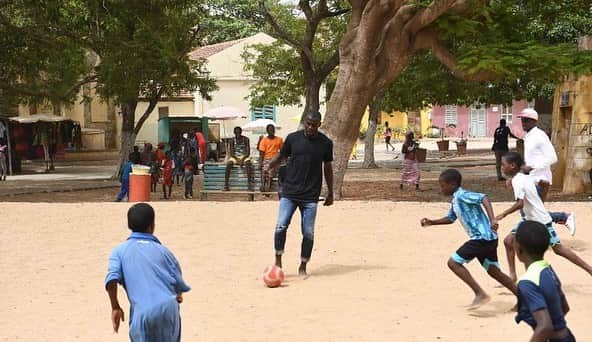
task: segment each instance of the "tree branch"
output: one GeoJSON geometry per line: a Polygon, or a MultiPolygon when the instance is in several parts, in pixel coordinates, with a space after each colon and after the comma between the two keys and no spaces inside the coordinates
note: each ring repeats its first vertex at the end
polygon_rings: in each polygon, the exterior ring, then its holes
{"type": "Polygon", "coordinates": [[[467,81],[477,81],[475,82],[491,81],[500,78],[500,75],[490,71],[484,71],[471,74],[459,68],[456,57],[444,46],[439,41],[435,33],[431,31],[422,31],[415,37],[414,50],[422,50],[426,49],[431,51],[432,55],[450,70],[451,74],[457,78],[467,81]]]}
{"type": "Polygon", "coordinates": [[[311,7],[310,6],[310,0],[300,0],[299,2],[299,6],[305,15],[305,16],[308,22],[309,21],[313,20],[313,12],[311,7]]]}
{"type": "Polygon", "coordinates": [[[144,123],[149,117],[156,106],[164,90],[164,87],[161,87],[154,96],[151,97],[149,101],[149,105],[136,124],[134,128],[134,134],[137,135],[141,129],[144,123]]]}
{"type": "Polygon", "coordinates": [[[333,71],[338,64],[339,66],[339,48],[325,63],[318,68],[318,72],[322,78],[323,79],[324,79],[333,71]]]}
{"type": "Polygon", "coordinates": [[[412,20],[409,28],[412,33],[416,33],[429,25],[441,16],[447,11],[455,5],[456,0],[434,0],[428,7],[421,11],[417,13],[415,17],[412,20]]]}
{"type": "Polygon", "coordinates": [[[270,13],[267,8],[264,0],[259,0],[259,4],[260,10],[268,23],[272,26],[274,32],[277,37],[286,41],[288,45],[289,45],[296,49],[301,50],[301,43],[280,26],[275,19],[270,13]]]}

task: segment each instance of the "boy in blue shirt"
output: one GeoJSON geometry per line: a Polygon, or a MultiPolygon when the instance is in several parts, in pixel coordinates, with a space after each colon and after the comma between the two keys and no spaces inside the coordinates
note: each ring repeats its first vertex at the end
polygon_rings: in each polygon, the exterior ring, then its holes
{"type": "Polygon", "coordinates": [[[548,262],[542,258],[550,243],[550,236],[547,228],[544,224],[534,221],[523,221],[519,226],[515,236],[515,248],[518,258],[526,267],[526,272],[520,279],[518,283],[518,313],[515,319],[517,323],[524,321],[534,329],[530,342],[575,342],[575,338],[568,328],[564,317],[570,309],[561,287],[561,283],[548,262]]]}
{"type": "Polygon", "coordinates": [[[105,284],[109,297],[112,309],[111,317],[114,331],[118,332],[120,322],[124,320],[124,313],[119,304],[117,297],[117,283],[121,284],[124,288],[130,303],[131,317],[129,323],[130,327],[129,334],[131,341],[136,342],[161,341],[180,341],[181,327],[179,305],[182,301],[182,293],[191,289],[183,280],[180,266],[174,255],[153,235],[154,229],[154,209],[146,203],[140,203],[131,207],[128,212],[128,225],[133,234],[126,241],[115,248],[111,254],[105,284]]]}
{"type": "Polygon", "coordinates": [[[132,165],[141,163],[136,154],[133,152],[128,155],[128,161],[124,165],[122,172],[120,182],[121,180],[121,187],[120,192],[117,197],[115,201],[120,203],[124,198],[129,197],[129,178],[132,171],[132,165]]]}
{"type": "Polygon", "coordinates": [[[451,224],[458,219],[471,239],[464,243],[451,257],[448,261],[448,267],[474,291],[475,298],[468,308],[470,310],[475,309],[490,301],[490,297],[480,286],[463,265],[476,257],[489,275],[516,295],[516,286],[512,279],[500,270],[497,254],[498,236],[496,232],[498,227],[490,201],[485,194],[466,191],[461,187],[462,179],[460,172],[455,169],[448,169],[440,174],[439,183],[442,193],[447,196],[452,196],[452,204],[447,217],[435,220],[424,218],[420,221],[422,226],[451,224]]]}

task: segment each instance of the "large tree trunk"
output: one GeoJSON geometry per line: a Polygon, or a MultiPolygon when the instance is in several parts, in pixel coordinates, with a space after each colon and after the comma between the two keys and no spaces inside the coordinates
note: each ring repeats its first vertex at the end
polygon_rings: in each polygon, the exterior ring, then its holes
{"type": "Polygon", "coordinates": [[[133,151],[133,147],[135,143],[136,138],[136,134],[134,130],[135,120],[135,113],[137,105],[137,101],[129,101],[121,105],[122,120],[121,139],[121,143],[119,163],[119,167],[117,173],[117,177],[120,177],[123,166],[128,158],[129,154],[133,151]]]}
{"type": "Polygon", "coordinates": [[[304,121],[305,117],[308,113],[319,112],[320,106],[320,92],[321,82],[314,80],[307,80],[305,86],[305,103],[300,121],[301,125],[304,121]]]}
{"type": "Polygon", "coordinates": [[[379,115],[381,111],[382,104],[382,100],[384,96],[384,90],[380,90],[375,97],[370,106],[369,116],[368,123],[368,127],[366,132],[364,154],[364,160],[362,166],[364,168],[376,168],[378,167],[375,162],[374,149],[375,140],[375,136],[377,128],[377,120],[379,115]]]}

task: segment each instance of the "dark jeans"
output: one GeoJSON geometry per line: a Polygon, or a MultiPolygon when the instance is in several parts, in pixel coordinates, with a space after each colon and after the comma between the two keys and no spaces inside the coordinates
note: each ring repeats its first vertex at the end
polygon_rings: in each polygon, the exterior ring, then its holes
{"type": "Polygon", "coordinates": [[[507,153],[509,151],[505,150],[494,150],[496,161],[496,170],[498,179],[501,179],[503,176],[501,170],[501,163],[503,155],[507,153]]]}
{"type": "Polygon", "coordinates": [[[275,231],[274,240],[276,255],[281,255],[283,254],[286,241],[286,234],[293,215],[297,207],[300,211],[301,215],[301,226],[303,238],[301,248],[301,261],[308,262],[312,253],[314,237],[314,227],[316,216],[317,206],[317,202],[306,202],[294,200],[283,197],[280,199],[278,219],[275,231]]]}
{"type": "Polygon", "coordinates": [[[193,196],[193,187],[194,177],[192,169],[184,172],[184,180],[185,192],[185,196],[193,196]]]}

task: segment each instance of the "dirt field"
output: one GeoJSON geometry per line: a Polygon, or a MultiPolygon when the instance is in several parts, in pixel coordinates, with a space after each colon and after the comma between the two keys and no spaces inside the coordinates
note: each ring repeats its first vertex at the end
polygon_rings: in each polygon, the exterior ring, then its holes
{"type": "MultiPolygon", "coordinates": [[[[285,260],[286,282],[282,288],[268,289],[262,285],[261,272],[273,259],[272,235],[278,203],[267,201],[254,203],[184,202],[154,203],[157,213],[156,235],[176,254],[183,268],[185,279],[192,287],[181,307],[184,341],[449,341],[511,342],[527,341],[530,327],[515,324],[509,310],[515,301],[508,291],[496,287],[475,262],[468,267],[494,300],[477,311],[469,312],[462,307],[472,301],[471,291],[446,268],[446,259],[467,238],[458,224],[445,227],[421,228],[417,223],[422,216],[441,217],[447,212],[448,204],[438,203],[344,201],[318,211],[314,256],[309,266],[310,278],[303,279],[296,276],[300,244],[299,219],[295,218],[289,234],[285,260]]],[[[129,204],[104,203],[60,204],[26,203],[3,203],[0,218],[0,268],[2,272],[0,279],[0,341],[127,341],[127,321],[117,336],[111,332],[110,309],[103,285],[108,256],[112,248],[127,237],[125,214],[129,204]]],[[[580,341],[592,341],[592,277],[551,253],[547,255],[561,279],[572,310],[567,317],[569,325],[580,341]]],[[[557,229],[565,244],[574,247],[586,260],[591,261],[592,215],[589,203],[549,203],[548,208],[575,210],[580,227],[574,239],[562,227],[557,229]]],[[[501,223],[500,232],[506,233],[518,217],[513,215],[501,223]]],[[[127,315],[129,310],[124,294],[120,298],[127,315]]],[[[502,266],[506,268],[505,255],[499,249],[502,266]]],[[[496,203],[498,212],[509,204],[496,203]]]]}

